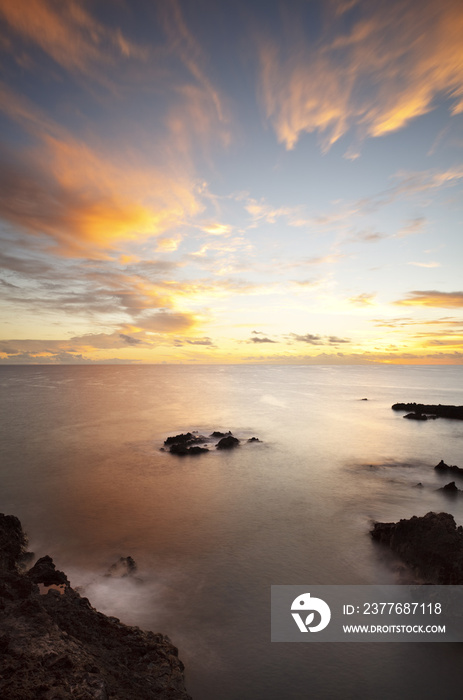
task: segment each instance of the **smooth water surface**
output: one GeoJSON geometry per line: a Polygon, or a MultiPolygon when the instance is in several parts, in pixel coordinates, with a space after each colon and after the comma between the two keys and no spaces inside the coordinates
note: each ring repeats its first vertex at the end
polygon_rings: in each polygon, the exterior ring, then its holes
{"type": "Polygon", "coordinates": [[[187,687],[195,700],[387,699],[401,697],[426,699],[441,695],[444,678],[447,699],[460,698],[463,649],[455,644],[270,644],[270,585],[275,584],[369,584],[398,582],[401,572],[398,562],[371,542],[369,531],[373,520],[390,521],[435,510],[453,512],[458,524],[463,524],[463,499],[450,500],[435,490],[452,479],[435,474],[433,467],[441,460],[462,466],[463,422],[442,419],[424,422],[408,421],[390,408],[395,401],[462,404],[462,371],[460,367],[161,366],[0,366],[1,404],[1,455],[0,510],[20,517],[37,557],[48,553],[97,608],[126,622],[170,635],[187,667],[187,687]],[[208,434],[214,430],[231,430],[238,438],[259,437],[263,443],[243,444],[235,450],[182,458],[159,451],[166,436],[190,430],[208,434]],[[105,578],[108,567],[120,556],[130,555],[138,562],[138,580],[105,578]]]}

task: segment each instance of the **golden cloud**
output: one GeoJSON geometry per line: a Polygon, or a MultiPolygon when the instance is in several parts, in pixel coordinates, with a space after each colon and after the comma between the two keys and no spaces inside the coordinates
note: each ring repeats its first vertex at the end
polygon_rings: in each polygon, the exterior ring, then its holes
{"type": "Polygon", "coordinates": [[[463,292],[442,292],[434,290],[429,291],[412,291],[407,298],[399,300],[392,303],[402,306],[421,306],[443,308],[463,307],[463,292]]]}
{"type": "Polygon", "coordinates": [[[57,252],[69,256],[105,257],[105,251],[115,250],[122,241],[135,241],[143,237],[156,236],[201,210],[197,195],[196,183],[184,172],[180,176],[169,166],[147,166],[139,155],[138,163],[133,154],[121,153],[117,158],[74,137],[26,100],[0,84],[0,109],[22,126],[36,139],[37,145],[16,155],[5,154],[0,175],[3,185],[0,196],[0,216],[32,233],[49,235],[57,245],[57,252]]]}
{"type": "Polygon", "coordinates": [[[377,137],[404,127],[411,120],[431,110],[437,97],[443,96],[452,100],[451,114],[463,112],[463,6],[459,0],[423,0],[419,5],[413,0],[393,0],[387,3],[376,0],[363,0],[355,5],[355,16],[347,30],[348,10],[340,14],[335,11],[327,20],[326,40],[323,44],[311,45],[294,19],[288,35],[287,45],[261,38],[259,51],[260,61],[260,93],[267,117],[272,122],[279,142],[292,149],[302,133],[316,132],[321,135],[325,150],[356,124],[365,135],[377,137]]]}

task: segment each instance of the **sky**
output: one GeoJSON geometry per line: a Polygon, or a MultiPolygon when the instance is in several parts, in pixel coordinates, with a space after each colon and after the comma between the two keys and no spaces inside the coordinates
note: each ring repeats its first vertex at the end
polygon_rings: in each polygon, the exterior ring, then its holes
{"type": "Polygon", "coordinates": [[[0,268],[1,310],[0,364],[84,363],[463,364],[463,3],[458,0],[203,0],[0,0],[0,268]]]}

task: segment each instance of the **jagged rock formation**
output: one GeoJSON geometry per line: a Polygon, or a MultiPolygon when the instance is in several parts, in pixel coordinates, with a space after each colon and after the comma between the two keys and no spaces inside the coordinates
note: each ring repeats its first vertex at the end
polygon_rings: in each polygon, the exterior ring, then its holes
{"type": "Polygon", "coordinates": [[[396,523],[387,523],[375,522],[371,534],[373,539],[390,547],[407,564],[414,570],[418,577],[426,582],[445,585],[450,584],[463,584],[463,527],[457,527],[452,515],[444,512],[440,513],[429,512],[423,517],[414,516],[409,519],[403,519],[396,523]]]}
{"type": "Polygon", "coordinates": [[[458,488],[455,483],[456,482],[450,482],[443,487],[436,490],[443,492],[447,495],[455,496],[463,493],[463,491],[459,489],[458,488]]]}
{"type": "Polygon", "coordinates": [[[445,405],[433,405],[410,403],[397,403],[392,406],[392,410],[412,412],[405,416],[405,418],[412,418],[420,420],[424,420],[428,417],[439,417],[463,420],[463,406],[445,405]],[[418,416],[426,416],[420,418],[418,416]]]}
{"type": "Polygon", "coordinates": [[[450,472],[454,476],[463,477],[463,469],[455,465],[448,465],[442,460],[435,466],[435,470],[442,472],[450,472]]]}
{"type": "Polygon", "coordinates": [[[0,697],[10,700],[56,700],[60,699],[95,700],[191,700],[184,687],[184,667],[177,654],[177,650],[166,636],[124,625],[116,618],[106,616],[94,609],[87,600],[72,589],[65,574],[56,570],[51,557],[41,558],[29,572],[21,573],[20,567],[25,558],[26,540],[19,521],[15,516],[0,516],[0,697]],[[39,591],[38,583],[48,586],[59,586],[61,591],[51,588],[42,596],[39,591]]]}

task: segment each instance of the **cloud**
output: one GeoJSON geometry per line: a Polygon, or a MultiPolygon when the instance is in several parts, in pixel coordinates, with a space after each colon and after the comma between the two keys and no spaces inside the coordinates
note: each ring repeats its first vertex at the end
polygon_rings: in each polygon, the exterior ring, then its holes
{"type": "Polygon", "coordinates": [[[410,292],[407,298],[393,302],[394,304],[402,306],[419,306],[445,308],[463,307],[463,292],[442,292],[434,290],[428,291],[414,291],[410,292]]]}
{"type": "Polygon", "coordinates": [[[39,48],[63,68],[93,81],[106,82],[101,71],[118,62],[132,58],[147,60],[147,49],[135,44],[124,35],[120,28],[115,29],[105,26],[86,10],[83,3],[75,0],[67,0],[58,6],[49,0],[3,0],[0,4],[0,13],[10,30],[23,40],[26,47],[31,44],[39,48]]]}
{"type": "Polygon", "coordinates": [[[134,337],[126,334],[120,333],[120,338],[130,345],[136,345],[142,343],[141,339],[137,338],[134,337]]]}
{"type": "Polygon", "coordinates": [[[321,336],[312,334],[300,335],[291,332],[290,337],[299,342],[307,343],[313,345],[319,345],[323,344],[322,338],[321,336]]]}
{"type": "Polygon", "coordinates": [[[426,221],[425,217],[416,217],[415,219],[409,220],[407,224],[398,231],[395,235],[396,237],[401,238],[423,232],[426,221]]]}
{"type": "Polygon", "coordinates": [[[201,226],[201,230],[210,235],[217,236],[224,236],[229,235],[232,231],[231,225],[226,224],[215,221],[204,221],[201,226]]]}
{"type": "Polygon", "coordinates": [[[36,144],[13,153],[3,148],[0,171],[0,217],[30,233],[48,236],[55,244],[55,251],[64,255],[94,257],[104,257],[106,252],[119,248],[122,243],[159,235],[201,210],[196,183],[183,171],[182,175],[170,173],[169,166],[145,164],[141,153],[137,157],[120,149],[117,154],[107,152],[75,137],[50,119],[28,101],[4,86],[0,86],[5,98],[0,101],[0,108],[26,130],[36,144]]]}
{"type": "Polygon", "coordinates": [[[359,306],[369,306],[374,305],[375,301],[376,293],[362,293],[351,298],[350,297],[348,301],[352,304],[359,306]]]}
{"type": "Polygon", "coordinates": [[[137,323],[143,330],[165,333],[177,333],[192,329],[196,326],[199,320],[195,315],[190,313],[163,311],[158,312],[138,318],[137,323]]]}
{"type": "Polygon", "coordinates": [[[440,263],[436,262],[422,263],[424,262],[408,262],[407,264],[409,265],[421,267],[426,268],[436,268],[441,266],[440,263]]]}
{"type": "Polygon", "coordinates": [[[326,15],[325,41],[317,45],[304,35],[302,18],[284,12],[285,39],[278,41],[262,34],[258,42],[260,69],[260,96],[267,117],[273,125],[278,141],[290,150],[294,147],[302,133],[318,132],[325,151],[352,127],[356,126],[362,136],[378,137],[404,127],[412,120],[430,111],[440,96],[449,97],[451,114],[463,112],[463,65],[461,59],[461,35],[463,24],[463,9],[459,0],[422,0],[418,12],[415,0],[395,0],[385,3],[380,0],[363,0],[349,6],[353,11],[336,12],[339,6],[331,4],[326,15]]]}
{"type": "Polygon", "coordinates": [[[196,338],[192,339],[186,338],[184,340],[185,343],[193,345],[200,345],[205,346],[216,347],[210,337],[204,337],[202,338],[196,338]]]}
{"type": "Polygon", "coordinates": [[[336,346],[340,344],[348,343],[352,342],[348,339],[342,338],[335,336],[324,336],[312,334],[298,335],[300,334],[290,333],[288,337],[293,340],[311,345],[332,345],[336,346]]]}
{"type": "Polygon", "coordinates": [[[217,138],[223,146],[227,146],[232,138],[228,127],[229,117],[225,99],[208,75],[208,58],[202,46],[188,26],[178,0],[170,0],[170,3],[158,3],[158,15],[166,36],[168,53],[178,57],[190,76],[190,82],[171,78],[175,99],[166,118],[166,122],[172,138],[176,144],[176,149],[188,157],[199,140],[203,156],[208,147],[211,137],[217,138]]]}
{"type": "Polygon", "coordinates": [[[246,342],[251,343],[259,344],[266,343],[274,343],[278,342],[267,337],[263,337],[255,336],[257,337],[252,337],[246,342]]]}

